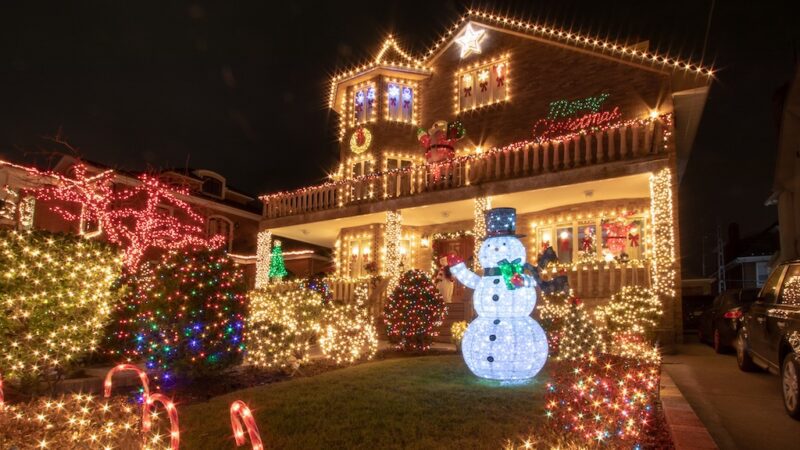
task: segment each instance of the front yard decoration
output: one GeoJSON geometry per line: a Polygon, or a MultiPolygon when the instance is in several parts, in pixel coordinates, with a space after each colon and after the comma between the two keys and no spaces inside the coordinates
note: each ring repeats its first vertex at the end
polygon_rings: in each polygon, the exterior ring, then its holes
{"type": "Polygon", "coordinates": [[[617,294],[613,295],[610,302],[605,306],[597,310],[597,316],[599,320],[605,321],[608,330],[612,335],[617,333],[624,332],[639,334],[643,336],[650,336],[657,325],[663,312],[661,303],[656,295],[650,289],[639,286],[624,286],[617,294]]]}
{"type": "Polygon", "coordinates": [[[395,343],[398,349],[405,351],[424,351],[429,349],[433,338],[438,335],[438,329],[443,322],[446,315],[446,306],[439,291],[425,272],[416,269],[407,271],[401,276],[397,285],[392,292],[384,309],[384,318],[387,328],[387,333],[391,342],[395,343]]]}
{"type": "Polygon", "coordinates": [[[311,344],[321,329],[320,323],[324,302],[318,293],[299,284],[294,284],[287,290],[281,291],[281,285],[276,285],[265,289],[251,291],[248,317],[247,348],[247,362],[260,367],[283,367],[292,366],[296,367],[309,361],[309,353],[311,344]]]}
{"type": "Polygon", "coordinates": [[[571,309],[570,305],[571,297],[568,292],[560,291],[549,293],[543,293],[541,301],[538,304],[535,311],[538,321],[544,330],[548,338],[549,351],[551,355],[557,355],[559,351],[559,345],[561,337],[561,331],[564,326],[564,322],[571,309]]]}
{"type": "Polygon", "coordinates": [[[112,305],[118,300],[118,293],[112,288],[121,272],[122,262],[119,254],[109,246],[77,237],[37,231],[2,231],[0,235],[0,266],[3,272],[0,283],[0,347],[4,349],[0,361],[0,369],[8,381],[19,385],[24,390],[37,390],[41,381],[56,382],[84,356],[98,348],[103,330],[108,321],[112,305]]]}
{"type": "Polygon", "coordinates": [[[646,433],[651,423],[659,388],[660,361],[652,362],[610,355],[588,355],[573,361],[563,362],[559,370],[554,371],[552,381],[547,385],[546,404],[546,414],[553,426],[582,441],[588,446],[598,442],[614,448],[630,448],[635,446],[646,433]]]}
{"type": "Polygon", "coordinates": [[[589,316],[582,301],[577,298],[573,297],[569,299],[569,308],[559,333],[560,338],[558,359],[563,360],[575,360],[595,353],[603,350],[603,345],[602,336],[589,316]]]}
{"type": "Polygon", "coordinates": [[[373,357],[377,350],[378,344],[377,331],[372,317],[366,307],[367,297],[367,287],[364,283],[355,287],[355,302],[346,304],[328,303],[324,307],[321,321],[322,327],[319,339],[319,345],[324,355],[339,364],[350,364],[360,359],[373,357]]]}
{"type": "Polygon", "coordinates": [[[457,321],[452,324],[450,329],[451,335],[451,341],[459,351],[461,348],[462,341],[468,327],[468,323],[465,321],[457,321]]]}
{"type": "Polygon", "coordinates": [[[288,273],[285,267],[282,249],[282,244],[280,240],[275,240],[271,255],[269,274],[270,279],[280,279],[288,275],[288,273]]]}
{"type": "Polygon", "coordinates": [[[104,234],[109,242],[121,246],[124,250],[126,267],[135,269],[143,259],[149,248],[175,250],[198,246],[214,248],[221,246],[225,239],[221,236],[206,237],[205,220],[186,202],[178,197],[189,195],[188,190],[168,185],[149,175],[141,175],[137,186],[116,189],[113,183],[114,171],[108,170],[96,175],[89,175],[86,165],[78,164],[74,168],[74,178],[67,178],[55,173],[47,172],[39,175],[60,180],[57,186],[46,186],[36,190],[34,194],[39,199],[80,205],[79,213],[60,207],[52,208],[67,220],[80,221],[82,227],[86,224],[95,224],[97,228],[93,235],[104,234]],[[175,213],[165,212],[165,206],[174,209],[175,213]]]}
{"type": "Polygon", "coordinates": [[[245,436],[244,430],[246,428],[253,450],[263,450],[264,448],[257,425],[250,409],[247,404],[240,400],[235,400],[230,407],[230,419],[236,445],[241,446],[247,443],[245,436]],[[241,426],[244,422],[244,428],[241,426]]]}
{"type": "Polygon", "coordinates": [[[161,383],[168,382],[173,374],[188,378],[213,375],[239,362],[244,351],[243,335],[245,326],[246,302],[244,276],[242,270],[221,250],[197,249],[173,251],[163,257],[153,271],[154,280],[145,293],[148,297],[140,303],[132,321],[136,344],[136,352],[146,360],[146,368],[155,375],[155,380],[161,383]]]}
{"type": "Polygon", "coordinates": [[[475,291],[473,296],[475,309],[478,317],[470,323],[462,342],[462,350],[465,362],[472,372],[479,377],[497,380],[523,380],[533,378],[546,363],[548,352],[547,338],[541,326],[529,316],[536,305],[536,283],[531,275],[524,273],[526,256],[524,247],[516,234],[516,210],[512,208],[493,208],[486,213],[487,236],[482,243],[479,253],[479,260],[485,274],[482,278],[468,269],[463,261],[451,257],[451,273],[462,283],[475,291]]]}

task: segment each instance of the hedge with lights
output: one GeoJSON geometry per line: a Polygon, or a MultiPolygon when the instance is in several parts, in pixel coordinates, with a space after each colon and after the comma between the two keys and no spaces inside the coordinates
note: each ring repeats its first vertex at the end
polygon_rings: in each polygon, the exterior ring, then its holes
{"type": "Polygon", "coordinates": [[[584,357],[588,355],[592,355],[604,349],[602,334],[597,328],[596,324],[590,318],[585,308],[585,304],[577,298],[573,297],[568,302],[568,311],[562,322],[559,332],[559,349],[558,360],[575,360],[584,357]]]}
{"type": "Polygon", "coordinates": [[[295,282],[288,290],[278,285],[259,290],[251,291],[248,316],[247,349],[247,362],[260,367],[295,367],[308,362],[311,344],[321,330],[320,321],[323,309],[323,300],[319,293],[295,282]]]}
{"type": "Polygon", "coordinates": [[[242,270],[220,249],[195,248],[188,250],[174,250],[164,255],[158,263],[139,280],[140,296],[132,322],[126,327],[131,330],[135,346],[132,356],[138,355],[146,360],[146,367],[160,384],[169,383],[173,374],[185,378],[210,376],[240,362],[245,348],[243,340],[246,310],[246,286],[242,270]]]}
{"type": "Polygon", "coordinates": [[[22,390],[35,390],[41,381],[56,382],[84,356],[97,349],[113,304],[118,301],[120,294],[114,285],[122,270],[122,256],[110,246],[73,236],[36,231],[1,231],[0,236],[0,265],[4,273],[0,281],[0,345],[4,353],[0,358],[0,371],[5,378],[21,385],[22,390]]]}
{"type": "Polygon", "coordinates": [[[638,334],[645,337],[651,338],[663,312],[661,302],[651,289],[639,286],[624,286],[619,293],[613,295],[610,302],[596,312],[597,318],[605,323],[612,340],[615,334],[624,332],[638,334]]]}
{"type": "Polygon", "coordinates": [[[378,341],[374,320],[367,309],[368,289],[366,285],[362,284],[355,287],[355,302],[346,304],[328,303],[324,307],[321,322],[322,326],[319,338],[319,345],[324,355],[339,364],[350,364],[364,358],[368,359],[373,357],[377,351],[378,341]]]}
{"type": "Polygon", "coordinates": [[[558,354],[562,328],[565,320],[570,311],[570,295],[566,292],[560,290],[555,292],[542,292],[541,299],[536,307],[535,314],[538,321],[547,335],[548,341],[549,353],[554,356],[558,354]]]}
{"type": "Polygon", "coordinates": [[[397,285],[392,292],[384,309],[384,317],[387,327],[387,334],[389,338],[400,350],[407,351],[429,350],[433,337],[438,336],[438,329],[442,324],[446,315],[446,306],[442,296],[425,272],[416,269],[405,272],[400,278],[397,285]]]}

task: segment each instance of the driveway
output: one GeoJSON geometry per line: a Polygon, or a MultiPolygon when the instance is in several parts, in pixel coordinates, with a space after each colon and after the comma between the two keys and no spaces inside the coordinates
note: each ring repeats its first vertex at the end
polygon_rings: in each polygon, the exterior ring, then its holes
{"type": "Polygon", "coordinates": [[[678,354],[665,356],[663,366],[706,427],[721,450],[746,449],[800,449],[800,422],[790,418],[783,408],[779,377],[766,373],[746,373],[739,370],[733,353],[718,355],[708,346],[694,341],[679,347],[678,354]]]}

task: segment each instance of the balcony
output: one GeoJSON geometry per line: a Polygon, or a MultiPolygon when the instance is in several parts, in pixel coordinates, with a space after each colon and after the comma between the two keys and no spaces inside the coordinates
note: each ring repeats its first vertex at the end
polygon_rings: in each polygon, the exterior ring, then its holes
{"type": "Polygon", "coordinates": [[[603,178],[639,172],[644,170],[625,170],[632,163],[664,158],[668,151],[672,125],[670,115],[650,119],[628,122],[607,129],[585,134],[578,134],[541,142],[523,142],[477,154],[458,157],[446,163],[418,165],[304,188],[293,191],[263,196],[266,219],[279,219],[334,210],[345,207],[384,204],[380,207],[362,208],[358,213],[374,212],[428,202],[433,203],[444,198],[451,200],[474,198],[474,188],[491,187],[489,194],[508,192],[531,187],[523,184],[537,185],[534,181],[550,174],[559,176],[537,184],[563,184],[580,179],[603,178]],[[567,177],[568,172],[576,176],[567,177]]]}

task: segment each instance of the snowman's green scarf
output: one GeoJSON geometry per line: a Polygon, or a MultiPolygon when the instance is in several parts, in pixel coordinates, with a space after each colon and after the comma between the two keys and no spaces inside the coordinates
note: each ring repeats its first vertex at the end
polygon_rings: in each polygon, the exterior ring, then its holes
{"type": "Polygon", "coordinates": [[[510,280],[517,274],[522,274],[525,269],[530,267],[530,265],[526,263],[523,264],[520,258],[518,258],[510,262],[506,259],[499,261],[497,267],[484,268],[484,275],[489,276],[496,276],[501,275],[503,278],[507,289],[512,290],[516,288],[510,280]]]}

